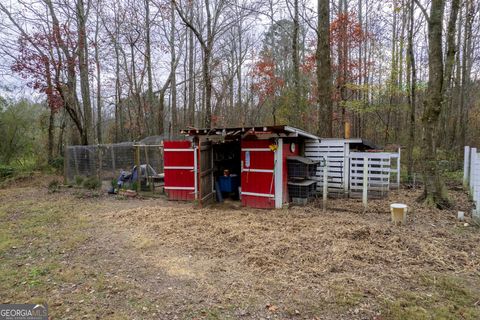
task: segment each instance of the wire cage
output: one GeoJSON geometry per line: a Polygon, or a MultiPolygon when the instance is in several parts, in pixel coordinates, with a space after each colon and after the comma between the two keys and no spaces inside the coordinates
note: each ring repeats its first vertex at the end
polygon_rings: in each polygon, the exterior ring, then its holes
{"type": "Polygon", "coordinates": [[[288,184],[288,190],[290,197],[295,198],[310,198],[315,196],[316,194],[316,184],[317,182],[313,180],[304,180],[300,181],[289,181],[288,184]]]}
{"type": "Polygon", "coordinates": [[[320,161],[316,161],[311,159],[299,156],[292,156],[287,158],[287,165],[288,175],[289,179],[307,179],[311,177],[315,177],[318,165],[320,164],[320,161]]]}
{"type": "Polygon", "coordinates": [[[68,146],[65,151],[65,156],[64,175],[67,182],[73,182],[76,176],[89,177],[96,177],[101,180],[110,180],[118,178],[122,171],[133,171],[137,161],[142,165],[146,165],[159,174],[163,173],[163,148],[161,144],[149,145],[140,143],[128,142],[124,143],[80,146],[68,146]]]}

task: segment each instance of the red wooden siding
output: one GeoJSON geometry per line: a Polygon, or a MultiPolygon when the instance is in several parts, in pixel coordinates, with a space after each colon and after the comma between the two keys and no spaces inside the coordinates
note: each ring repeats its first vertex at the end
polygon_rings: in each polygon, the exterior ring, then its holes
{"type": "Polygon", "coordinates": [[[255,149],[268,149],[273,142],[269,140],[242,140],[241,145],[242,150],[241,154],[242,168],[241,179],[242,197],[242,205],[255,208],[274,208],[275,204],[274,199],[274,177],[273,173],[274,165],[274,152],[257,150],[255,149]],[[250,166],[246,168],[246,154],[248,150],[250,153],[250,166]],[[270,172],[257,172],[254,170],[270,170],[270,172]],[[254,193],[260,195],[249,195],[243,193],[254,193]],[[270,196],[261,196],[263,195],[272,195],[270,196]]]}
{"type": "Polygon", "coordinates": [[[194,154],[191,142],[187,141],[164,141],[164,172],[165,190],[168,196],[169,200],[195,200],[194,179],[194,154]],[[192,151],[183,151],[189,149],[192,151]]]}

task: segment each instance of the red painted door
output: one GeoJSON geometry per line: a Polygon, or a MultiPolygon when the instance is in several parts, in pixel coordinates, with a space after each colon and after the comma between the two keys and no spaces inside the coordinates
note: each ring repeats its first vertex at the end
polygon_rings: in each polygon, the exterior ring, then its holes
{"type": "Polygon", "coordinates": [[[242,140],[241,145],[241,159],[242,163],[241,184],[241,197],[243,206],[258,208],[275,208],[275,203],[274,199],[275,193],[274,175],[275,153],[268,147],[274,143],[269,140],[242,140]]]}
{"type": "Polygon", "coordinates": [[[195,172],[194,168],[195,158],[194,149],[191,142],[187,141],[164,141],[164,174],[165,190],[168,196],[169,200],[195,200],[195,172]]]}

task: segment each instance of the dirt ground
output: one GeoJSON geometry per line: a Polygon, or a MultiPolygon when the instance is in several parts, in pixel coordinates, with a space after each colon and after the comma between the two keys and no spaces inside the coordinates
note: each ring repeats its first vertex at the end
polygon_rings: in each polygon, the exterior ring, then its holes
{"type": "Polygon", "coordinates": [[[370,201],[368,210],[364,212],[361,201],[352,199],[329,199],[329,209],[325,212],[315,205],[279,210],[260,210],[240,208],[237,203],[231,202],[206,208],[194,208],[191,203],[169,202],[164,199],[126,199],[75,189],[62,189],[50,194],[45,186],[51,177],[33,178],[0,191],[0,303],[47,302],[52,319],[368,319],[480,319],[480,230],[470,219],[471,204],[465,192],[458,186],[451,186],[449,192],[456,207],[443,211],[427,208],[415,201],[420,191],[403,189],[391,192],[388,198],[370,201]],[[407,203],[409,209],[407,226],[393,226],[390,222],[389,204],[395,202],[407,203]],[[460,222],[455,218],[459,210],[467,212],[466,222],[460,222]]]}

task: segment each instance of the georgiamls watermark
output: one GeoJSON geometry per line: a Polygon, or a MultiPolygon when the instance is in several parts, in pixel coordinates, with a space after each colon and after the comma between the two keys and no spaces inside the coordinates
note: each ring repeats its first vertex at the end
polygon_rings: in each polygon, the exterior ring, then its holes
{"type": "Polygon", "coordinates": [[[47,305],[37,304],[0,304],[0,320],[48,320],[48,310],[47,305]]]}

